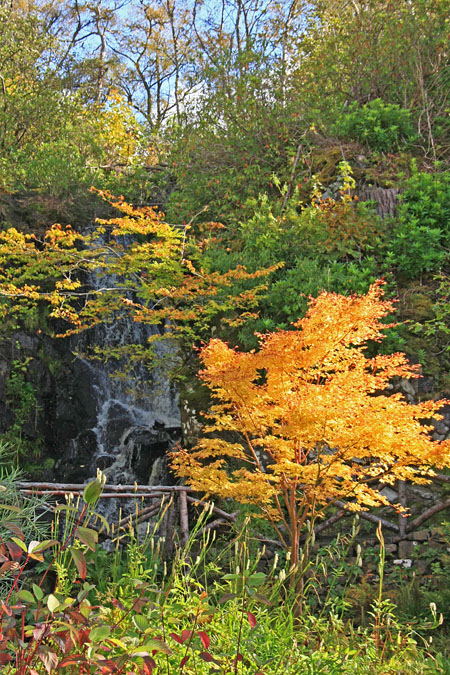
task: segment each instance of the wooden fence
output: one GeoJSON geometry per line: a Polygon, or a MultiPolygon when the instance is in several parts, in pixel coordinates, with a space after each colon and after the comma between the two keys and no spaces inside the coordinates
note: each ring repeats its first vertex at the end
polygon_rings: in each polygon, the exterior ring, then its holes
{"type": "MultiPolygon", "coordinates": [[[[209,507],[211,516],[215,516],[196,534],[201,534],[208,530],[231,525],[236,521],[237,513],[228,513],[211,502],[207,502],[196,496],[188,486],[110,485],[106,484],[100,497],[102,499],[132,499],[149,500],[150,504],[112,524],[112,531],[116,533],[130,524],[138,524],[149,520],[166,510],[162,528],[168,548],[172,546],[174,528],[178,519],[180,542],[183,546],[188,540],[190,531],[189,514],[189,505],[201,505],[209,507]]],[[[450,497],[438,499],[413,518],[398,514],[397,523],[366,511],[359,512],[359,517],[376,525],[380,524],[391,533],[391,542],[400,542],[420,527],[434,515],[450,507],[450,497]]],[[[19,488],[23,494],[62,496],[71,495],[81,495],[86,485],[67,483],[19,482],[19,488]]],[[[344,502],[337,501],[333,503],[339,510],[331,516],[317,524],[314,529],[317,536],[344,518],[355,514],[344,502]]],[[[406,484],[402,481],[398,485],[399,501],[403,507],[408,507],[406,496],[406,484]]],[[[450,476],[438,473],[434,479],[441,483],[450,483],[450,476]]],[[[281,545],[278,541],[267,539],[260,540],[276,546],[281,545]]]]}
{"type": "MultiPolygon", "coordinates": [[[[197,534],[222,526],[231,525],[236,519],[236,513],[228,513],[218,507],[213,503],[205,501],[193,496],[191,488],[184,486],[113,485],[106,483],[99,499],[124,499],[145,500],[152,503],[115,522],[110,524],[112,533],[117,533],[126,528],[131,524],[137,525],[147,521],[165,512],[162,535],[164,535],[169,549],[173,538],[173,531],[178,515],[178,523],[181,545],[186,544],[189,537],[190,528],[189,521],[189,504],[210,508],[210,513],[216,515],[215,519],[207,523],[197,534]]],[[[21,493],[28,495],[47,495],[55,497],[65,497],[70,495],[81,496],[86,486],[82,484],[68,483],[20,482],[19,487],[21,493]]]]}

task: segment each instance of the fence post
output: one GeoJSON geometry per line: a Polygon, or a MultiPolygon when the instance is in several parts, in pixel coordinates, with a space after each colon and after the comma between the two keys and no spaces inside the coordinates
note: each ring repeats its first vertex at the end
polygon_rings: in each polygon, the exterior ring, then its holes
{"type": "Polygon", "coordinates": [[[165,526],[165,558],[170,559],[173,553],[174,539],[175,506],[174,502],[175,494],[171,494],[169,504],[165,518],[166,521],[165,526]]]}
{"type": "Polygon", "coordinates": [[[180,542],[183,547],[187,544],[189,536],[189,524],[188,515],[187,496],[185,490],[180,490],[179,495],[180,526],[180,542]]]}

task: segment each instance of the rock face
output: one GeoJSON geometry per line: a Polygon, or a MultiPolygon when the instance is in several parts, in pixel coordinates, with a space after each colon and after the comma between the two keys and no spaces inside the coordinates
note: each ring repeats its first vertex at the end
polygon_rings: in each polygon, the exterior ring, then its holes
{"type": "MultiPolygon", "coordinates": [[[[113,367],[74,355],[87,352],[94,345],[115,347],[127,344],[145,344],[148,338],[156,329],[122,321],[118,324],[94,329],[77,338],[51,340],[35,328],[16,332],[0,341],[0,435],[6,433],[9,439],[19,436],[22,448],[20,462],[32,478],[65,482],[83,482],[94,475],[97,467],[105,471],[111,483],[146,483],[158,474],[160,480],[163,463],[159,460],[181,435],[181,425],[177,392],[162,369],[149,373],[142,364],[126,364],[127,378],[112,378],[112,372],[122,366],[116,362],[113,367]],[[132,392],[139,391],[139,398],[132,392]],[[155,471],[155,461],[159,468],[155,471]]],[[[112,215],[111,208],[94,195],[89,196],[78,204],[66,203],[64,207],[34,194],[0,195],[0,216],[6,223],[26,232],[41,233],[51,222],[76,223],[79,228],[89,230],[95,217],[112,215]]],[[[86,281],[94,288],[100,281],[94,276],[86,281]]],[[[156,347],[162,357],[167,348],[162,344],[156,347]]],[[[118,280],[108,279],[111,284],[118,280]]]]}
{"type": "MultiPolygon", "coordinates": [[[[109,481],[117,483],[147,483],[155,476],[154,465],[181,435],[177,393],[163,375],[154,373],[150,380],[142,368],[139,382],[142,398],[137,400],[132,396],[130,382],[113,381],[105,364],[96,365],[73,355],[73,342],[63,340],[53,341],[45,337],[33,337],[19,332],[12,335],[11,339],[0,344],[0,433],[6,433],[16,421],[14,412],[20,404],[20,399],[11,400],[9,384],[16,368],[26,364],[20,372],[21,386],[30,385],[36,399],[20,432],[30,451],[38,446],[42,449],[36,461],[30,456],[22,458],[22,462],[33,466],[33,477],[59,481],[83,482],[94,475],[97,467],[106,471],[109,481]]],[[[159,479],[161,479],[161,462],[159,461],[159,479]]]]}

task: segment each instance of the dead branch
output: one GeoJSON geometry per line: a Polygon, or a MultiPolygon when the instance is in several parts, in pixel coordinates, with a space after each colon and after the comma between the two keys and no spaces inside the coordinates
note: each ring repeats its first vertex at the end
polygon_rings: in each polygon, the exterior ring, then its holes
{"type": "Polygon", "coordinates": [[[231,525],[230,521],[225,519],[226,518],[217,518],[209,523],[199,530],[196,534],[197,537],[202,535],[211,530],[219,527],[224,525],[228,527],[231,525]]]}
{"type": "Polygon", "coordinates": [[[332,516],[328,518],[314,527],[314,532],[316,536],[318,534],[343,518],[351,515],[347,510],[343,509],[332,516]]]}
{"type": "Polygon", "coordinates": [[[417,529],[420,525],[437,513],[447,508],[450,508],[450,497],[444,501],[436,503],[431,507],[427,509],[419,516],[413,520],[408,523],[406,528],[406,532],[410,533],[417,529]]]}
{"type": "MultiPolygon", "coordinates": [[[[230,514],[217,507],[214,505],[211,510],[217,515],[231,522],[235,522],[237,515],[236,511],[230,514]]],[[[187,495],[187,501],[195,505],[209,505],[210,503],[187,495]]]]}
{"type": "Polygon", "coordinates": [[[345,503],[336,499],[335,504],[341,508],[354,515],[357,515],[361,518],[373,523],[377,525],[380,523],[384,528],[392,530],[396,532],[400,532],[399,526],[385,519],[375,515],[362,511],[355,512],[347,507],[345,503]]]}

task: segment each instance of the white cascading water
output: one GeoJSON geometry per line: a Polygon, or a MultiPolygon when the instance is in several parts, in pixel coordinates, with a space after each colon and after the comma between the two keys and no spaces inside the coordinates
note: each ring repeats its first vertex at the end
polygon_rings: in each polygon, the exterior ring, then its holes
{"type": "MultiPolygon", "coordinates": [[[[178,435],[181,424],[177,392],[160,364],[149,374],[144,364],[124,360],[112,363],[87,358],[82,354],[96,345],[102,347],[121,347],[133,344],[143,345],[147,343],[149,337],[158,333],[157,327],[137,323],[130,319],[121,318],[110,324],[101,324],[79,338],[76,348],[81,366],[88,372],[96,407],[95,424],[91,430],[95,437],[95,450],[88,468],[90,475],[95,475],[97,466],[106,473],[108,482],[119,484],[147,483],[156,484],[165,478],[164,471],[165,462],[161,460],[174,435],[178,435]],[[120,377],[114,374],[120,370],[120,377]]],[[[163,339],[155,344],[156,362],[164,365],[164,359],[174,358],[174,348],[169,341],[163,339]]],[[[93,273],[88,280],[89,287],[97,290],[103,287],[114,287],[119,281],[115,278],[93,273]]],[[[74,447],[75,453],[77,440],[75,438],[74,447]]]]}

